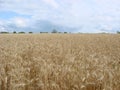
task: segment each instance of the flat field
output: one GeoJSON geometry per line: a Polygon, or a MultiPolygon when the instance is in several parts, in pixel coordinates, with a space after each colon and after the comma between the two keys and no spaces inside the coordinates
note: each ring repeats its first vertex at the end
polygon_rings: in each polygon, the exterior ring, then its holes
{"type": "Polygon", "coordinates": [[[5,34],[0,34],[0,90],[120,90],[120,35],[116,34],[5,34]]]}

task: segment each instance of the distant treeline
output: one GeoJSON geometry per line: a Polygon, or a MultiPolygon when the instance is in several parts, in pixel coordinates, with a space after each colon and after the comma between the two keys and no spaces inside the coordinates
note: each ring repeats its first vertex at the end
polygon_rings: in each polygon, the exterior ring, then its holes
{"type": "MultiPolygon", "coordinates": [[[[21,32],[12,31],[14,32],[1,31],[0,34],[28,34],[26,33],[31,34],[35,33],[31,31],[29,32],[19,31],[21,32]]],[[[38,32],[42,34],[43,33],[64,33],[62,34],[72,33],[70,32],[59,32],[56,30],[51,31],[53,32],[38,32]]],[[[120,34],[120,31],[115,32],[118,34],[120,34]]],[[[106,34],[104,32],[100,34],[106,34]]],[[[83,33],[79,32],[77,33],[81,33],[81,34],[83,33]]]]}
{"type": "Polygon", "coordinates": [[[11,32],[6,32],[2,31],[1,33],[0,31],[0,34],[11,34],[9,33],[18,34],[16,33],[20,34],[18,33],[22,34],[25,34],[25,32],[15,32],[17,31],[11,32]]]}
{"type": "MultiPolygon", "coordinates": [[[[11,32],[7,32],[3,31],[1,32],[0,33],[1,34],[12,34],[10,33],[17,34],[23,34],[28,33],[30,34],[35,33],[30,31],[31,32],[23,32],[25,31],[17,32],[15,31],[11,32]]],[[[51,32],[38,32],[41,33],[62,33],[66,34],[67,33],[72,33],[70,32],[58,32],[54,30],[51,32]]]]}
{"type": "Polygon", "coordinates": [[[10,32],[0,32],[2,34],[8,34],[10,32]]]}
{"type": "Polygon", "coordinates": [[[120,31],[117,31],[117,34],[120,34],[120,31]]]}

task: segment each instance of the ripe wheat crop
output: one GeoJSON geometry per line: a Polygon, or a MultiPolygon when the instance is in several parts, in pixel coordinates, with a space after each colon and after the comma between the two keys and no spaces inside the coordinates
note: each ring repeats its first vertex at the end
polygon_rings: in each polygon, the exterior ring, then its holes
{"type": "Polygon", "coordinates": [[[16,34],[2,35],[1,33],[0,38],[0,90],[120,90],[120,35],[114,34],[32,34],[23,34],[25,35],[20,34],[16,34]]]}

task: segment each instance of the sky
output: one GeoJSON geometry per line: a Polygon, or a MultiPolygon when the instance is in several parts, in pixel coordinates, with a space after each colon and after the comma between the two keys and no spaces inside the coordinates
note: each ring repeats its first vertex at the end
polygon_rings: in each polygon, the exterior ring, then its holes
{"type": "Polygon", "coordinates": [[[17,31],[26,31],[26,32],[30,30],[34,32],[47,31],[51,31],[52,29],[56,29],[60,32],[61,31],[73,32],[92,33],[106,32],[111,33],[115,33],[115,32],[120,30],[120,0],[0,0],[0,31],[7,31],[11,32],[16,30],[17,31]]]}

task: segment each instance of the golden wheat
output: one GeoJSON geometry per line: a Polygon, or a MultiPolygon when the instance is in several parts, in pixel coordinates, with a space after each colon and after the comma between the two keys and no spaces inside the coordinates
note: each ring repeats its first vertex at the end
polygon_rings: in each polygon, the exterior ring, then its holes
{"type": "Polygon", "coordinates": [[[16,35],[18,34],[12,35],[13,34],[6,35],[2,35],[1,33],[0,38],[0,90],[120,90],[120,35],[114,34],[32,34],[34,35],[28,34],[23,34],[16,35]]]}

